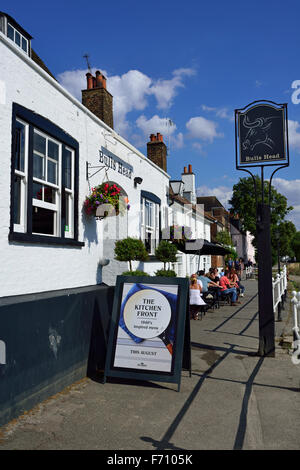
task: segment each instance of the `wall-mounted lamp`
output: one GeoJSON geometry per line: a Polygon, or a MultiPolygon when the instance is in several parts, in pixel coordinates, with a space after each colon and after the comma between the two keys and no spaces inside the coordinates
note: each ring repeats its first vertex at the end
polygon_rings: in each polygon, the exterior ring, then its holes
{"type": "MultiPolygon", "coordinates": [[[[181,180],[171,180],[169,183],[173,193],[172,195],[175,196],[181,195],[184,184],[185,183],[181,180]]],[[[171,202],[171,204],[169,201],[169,206],[170,206],[174,204],[174,198],[171,202]]]]}
{"type": "Polygon", "coordinates": [[[136,188],[138,184],[141,184],[143,180],[141,177],[135,177],[134,180],[134,187],[136,188]]]}

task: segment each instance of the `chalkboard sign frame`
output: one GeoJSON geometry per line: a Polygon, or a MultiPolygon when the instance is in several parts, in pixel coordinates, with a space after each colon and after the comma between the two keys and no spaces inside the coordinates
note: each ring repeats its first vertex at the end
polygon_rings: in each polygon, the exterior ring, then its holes
{"type": "Polygon", "coordinates": [[[178,384],[178,391],[180,390],[181,376],[182,369],[188,369],[191,377],[191,358],[190,335],[189,302],[189,280],[186,278],[154,277],[138,276],[117,276],[114,299],[111,321],[104,375],[104,384],[107,377],[115,377],[138,380],[149,381],[159,381],[178,384]],[[114,366],[114,361],[116,350],[118,332],[124,284],[136,284],[141,285],[145,288],[152,285],[160,291],[166,286],[178,286],[175,328],[174,351],[174,356],[172,359],[172,367],[170,372],[157,371],[132,368],[124,368],[114,366]]]}

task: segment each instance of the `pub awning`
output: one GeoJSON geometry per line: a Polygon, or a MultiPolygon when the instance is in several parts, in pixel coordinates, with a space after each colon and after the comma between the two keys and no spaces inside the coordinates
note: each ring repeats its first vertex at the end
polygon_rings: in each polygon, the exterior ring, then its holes
{"type": "Polygon", "coordinates": [[[176,244],[178,250],[182,252],[187,254],[206,255],[219,255],[224,256],[227,254],[231,253],[231,251],[220,244],[214,243],[204,239],[194,239],[196,240],[191,240],[183,242],[176,244]]]}

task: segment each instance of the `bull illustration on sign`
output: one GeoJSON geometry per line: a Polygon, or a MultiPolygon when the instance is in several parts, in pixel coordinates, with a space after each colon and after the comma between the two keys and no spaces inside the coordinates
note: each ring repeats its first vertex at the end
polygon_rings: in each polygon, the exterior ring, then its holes
{"type": "Polygon", "coordinates": [[[271,150],[273,150],[275,145],[274,141],[272,140],[270,136],[272,124],[272,120],[280,116],[273,116],[265,118],[261,117],[257,118],[252,122],[248,120],[248,116],[244,116],[243,121],[243,125],[248,131],[246,135],[245,139],[242,144],[244,150],[249,150],[253,151],[257,145],[262,144],[269,148],[271,150]]]}

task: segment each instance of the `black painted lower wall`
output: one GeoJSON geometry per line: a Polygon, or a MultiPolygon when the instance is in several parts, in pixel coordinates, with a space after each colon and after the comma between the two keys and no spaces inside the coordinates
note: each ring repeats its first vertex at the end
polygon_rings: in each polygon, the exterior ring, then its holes
{"type": "Polygon", "coordinates": [[[102,285],[88,287],[12,297],[0,299],[0,341],[5,342],[6,352],[6,364],[0,364],[0,425],[5,424],[31,408],[41,401],[58,392],[74,382],[94,373],[98,369],[104,369],[107,344],[114,292],[114,287],[102,285]]]}

